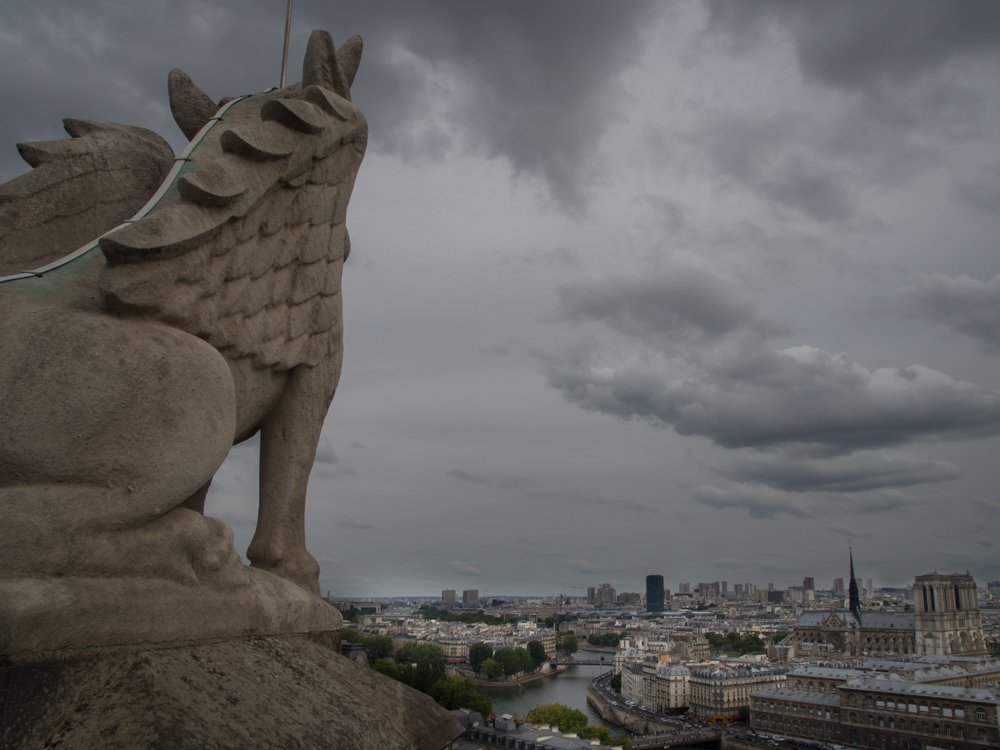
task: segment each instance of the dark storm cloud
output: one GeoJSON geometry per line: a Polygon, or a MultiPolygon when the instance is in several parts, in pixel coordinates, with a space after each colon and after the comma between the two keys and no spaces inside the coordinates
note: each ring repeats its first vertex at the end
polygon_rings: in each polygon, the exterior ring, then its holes
{"type": "Polygon", "coordinates": [[[816,458],[792,451],[781,451],[776,453],[746,456],[715,468],[716,473],[735,482],[766,485],[772,488],[789,492],[828,492],[851,493],[891,487],[903,487],[944,481],[958,478],[961,472],[950,462],[925,460],[909,455],[882,451],[864,452],[848,456],[816,458]]]}
{"type": "Polygon", "coordinates": [[[661,347],[674,343],[715,340],[733,333],[748,333],[754,336],[763,336],[785,331],[782,327],[762,317],[754,305],[742,298],[737,285],[705,267],[679,265],[666,271],[641,277],[609,276],[598,279],[567,284],[558,288],[560,317],[575,322],[590,320],[601,321],[616,331],[636,338],[648,344],[661,347]]]}
{"type": "Polygon", "coordinates": [[[973,438],[1000,433],[1000,395],[923,366],[869,370],[846,355],[832,355],[814,347],[800,346],[776,352],[764,349],[724,354],[680,375],[655,355],[636,356],[613,367],[601,367],[595,345],[591,344],[557,355],[540,357],[549,385],[559,391],[566,400],[587,410],[607,413],[626,419],[637,418],[660,427],[672,426],[680,435],[702,435],[727,448],[776,446],[790,444],[816,445],[843,452],[904,444],[920,439],[973,438]]]}
{"type": "Polygon", "coordinates": [[[818,222],[844,221],[854,216],[855,210],[844,175],[830,163],[825,163],[814,153],[829,149],[829,144],[816,143],[816,132],[797,118],[787,117],[773,120],[752,118],[732,113],[712,113],[689,140],[703,146],[712,164],[721,176],[741,183],[759,197],[767,199],[777,206],[798,212],[818,222]]]}
{"type": "Polygon", "coordinates": [[[903,312],[912,317],[928,320],[944,325],[957,332],[978,340],[994,351],[1000,350],[1000,273],[986,283],[963,275],[953,278],[938,273],[928,275],[920,274],[912,285],[899,290],[898,296],[903,312]]]}
{"type": "Polygon", "coordinates": [[[759,0],[750,4],[739,0],[705,0],[709,13],[709,28],[727,34],[740,50],[758,44],[768,27],[779,27],[792,36],[803,76],[832,87],[855,91],[881,90],[885,84],[899,84],[937,73],[943,64],[983,56],[994,58],[1000,56],[1000,6],[991,0],[954,0],[944,3],[933,0],[884,0],[875,4],[864,0],[846,0],[835,3],[799,3],[786,0],[759,0]]]}
{"type": "Polygon", "coordinates": [[[750,485],[739,485],[733,488],[723,488],[707,485],[696,489],[691,493],[697,502],[718,509],[732,509],[745,510],[752,518],[772,520],[782,515],[803,519],[809,519],[842,513],[853,514],[878,514],[892,511],[913,504],[911,500],[897,491],[889,490],[851,494],[826,495],[822,493],[804,494],[783,492],[766,486],[750,485]]]}
{"type": "MultiPolygon", "coordinates": [[[[365,3],[336,8],[318,0],[299,0],[294,7],[294,29],[288,81],[298,80],[305,40],[311,28],[329,29],[338,43],[357,32],[365,38],[365,55],[355,86],[355,99],[371,122],[371,149],[394,152],[406,159],[440,158],[455,140],[487,157],[507,159],[515,176],[540,177],[559,206],[577,211],[584,205],[587,179],[584,168],[606,128],[614,121],[622,96],[615,86],[620,74],[639,60],[643,49],[641,31],[656,10],[647,3],[553,2],[511,2],[483,5],[453,1],[365,3]]],[[[3,143],[61,137],[59,121],[66,116],[86,116],[151,127],[180,144],[166,109],[165,77],[172,67],[182,67],[214,98],[264,89],[277,83],[285,4],[229,1],[128,4],[120,0],[54,1],[29,4],[8,4],[0,10],[0,26],[5,34],[0,56],[4,70],[19,72],[5,77],[0,91],[6,104],[0,137],[3,143]]],[[[24,169],[9,150],[0,170],[9,177],[24,169]]]]}

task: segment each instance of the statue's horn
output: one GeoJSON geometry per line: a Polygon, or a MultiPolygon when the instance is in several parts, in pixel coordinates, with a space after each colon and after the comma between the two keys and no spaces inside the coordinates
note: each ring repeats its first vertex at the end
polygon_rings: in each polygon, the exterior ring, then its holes
{"type": "Polygon", "coordinates": [[[362,39],[359,35],[354,35],[338,49],[336,53],[338,64],[345,78],[348,88],[352,87],[359,66],[362,55],[363,44],[362,39]]]}
{"type": "Polygon", "coordinates": [[[168,90],[170,107],[175,121],[189,141],[195,136],[214,114],[218,108],[215,104],[192,80],[186,73],[179,69],[173,69],[168,76],[168,90]]]}
{"type": "Polygon", "coordinates": [[[340,67],[336,48],[329,32],[315,29],[311,34],[308,43],[303,65],[302,89],[315,85],[332,91],[350,101],[350,89],[346,78],[340,67]]]}

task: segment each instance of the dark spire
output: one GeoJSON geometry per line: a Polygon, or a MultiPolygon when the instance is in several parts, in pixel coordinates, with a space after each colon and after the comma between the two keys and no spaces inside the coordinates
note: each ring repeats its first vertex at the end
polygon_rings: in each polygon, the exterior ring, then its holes
{"type": "Polygon", "coordinates": [[[861,619],[860,606],[860,596],[855,575],[853,563],[853,552],[849,545],[850,565],[849,605],[850,611],[854,614],[860,624],[861,619]]]}

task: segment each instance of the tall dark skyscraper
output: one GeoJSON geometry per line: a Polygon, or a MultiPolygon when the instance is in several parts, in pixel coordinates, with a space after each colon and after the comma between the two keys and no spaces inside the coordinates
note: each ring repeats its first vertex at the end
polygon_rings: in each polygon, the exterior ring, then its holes
{"type": "Polygon", "coordinates": [[[646,611],[652,613],[662,613],[664,610],[664,579],[662,575],[647,575],[646,580],[646,611]]]}

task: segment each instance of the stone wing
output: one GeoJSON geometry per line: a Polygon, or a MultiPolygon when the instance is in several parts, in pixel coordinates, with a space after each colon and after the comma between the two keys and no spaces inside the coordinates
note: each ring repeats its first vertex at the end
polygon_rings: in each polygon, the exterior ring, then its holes
{"type": "Polygon", "coordinates": [[[345,223],[346,209],[366,143],[367,125],[359,110],[345,99],[319,86],[305,87],[301,99],[250,97],[232,107],[190,155],[190,162],[154,209],[133,225],[100,240],[107,262],[99,283],[104,302],[113,310],[150,316],[205,339],[230,359],[252,357],[257,366],[289,369],[299,364],[314,365],[342,345],[341,273],[350,245],[345,223]]]}

